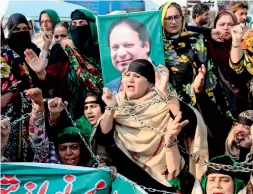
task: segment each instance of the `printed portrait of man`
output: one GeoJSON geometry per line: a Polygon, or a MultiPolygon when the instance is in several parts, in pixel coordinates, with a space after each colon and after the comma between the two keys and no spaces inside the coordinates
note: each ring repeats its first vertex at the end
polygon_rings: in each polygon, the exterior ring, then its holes
{"type": "MultiPolygon", "coordinates": [[[[151,42],[150,35],[145,25],[137,20],[130,18],[122,18],[113,23],[112,24],[109,29],[107,38],[108,46],[110,49],[110,53],[113,66],[120,72],[123,73],[131,62],[136,59],[146,59],[151,61],[149,56],[151,48],[151,42]]],[[[107,87],[108,87],[114,92],[118,92],[120,87],[121,81],[121,77],[113,80],[107,83],[107,87]]]]}

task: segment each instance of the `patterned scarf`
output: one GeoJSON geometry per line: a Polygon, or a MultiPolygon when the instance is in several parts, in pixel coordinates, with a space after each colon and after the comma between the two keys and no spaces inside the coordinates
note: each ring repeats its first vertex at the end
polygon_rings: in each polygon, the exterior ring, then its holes
{"type": "MultiPolygon", "coordinates": [[[[30,101],[27,96],[23,94],[23,91],[27,89],[32,88],[32,83],[30,75],[27,67],[20,57],[12,50],[7,46],[3,46],[1,49],[1,96],[9,92],[16,92],[20,93],[20,98],[19,96],[18,102],[11,102],[7,104],[5,108],[1,110],[1,114],[9,117],[12,122],[19,118],[23,115],[31,112],[31,105],[30,101]]],[[[5,148],[4,155],[9,161],[18,161],[31,162],[33,159],[31,144],[29,140],[28,133],[29,117],[12,126],[11,131],[8,142],[5,148]],[[22,155],[20,154],[22,150],[22,155]]]]}

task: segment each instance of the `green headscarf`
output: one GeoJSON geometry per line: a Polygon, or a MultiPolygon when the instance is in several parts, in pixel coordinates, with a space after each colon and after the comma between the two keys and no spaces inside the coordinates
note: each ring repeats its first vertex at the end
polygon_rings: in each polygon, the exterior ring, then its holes
{"type": "Polygon", "coordinates": [[[54,10],[50,9],[45,9],[47,10],[43,10],[40,15],[39,20],[40,21],[41,20],[41,16],[43,13],[47,13],[49,16],[51,20],[53,25],[53,30],[57,24],[60,23],[60,19],[58,15],[54,10]]]}
{"type": "Polygon", "coordinates": [[[77,125],[78,129],[73,126],[64,128],[57,136],[57,142],[60,143],[74,142],[78,142],[82,141],[80,136],[78,132],[78,130],[79,129],[81,134],[84,138],[87,144],[88,143],[89,145],[89,141],[92,131],[92,127],[88,120],[83,116],[81,118],[76,121],[76,125],[77,125]]]}
{"type": "Polygon", "coordinates": [[[57,136],[57,142],[58,144],[70,142],[81,142],[81,139],[78,133],[78,130],[74,127],[67,127],[63,129],[57,136]]]}
{"type": "MultiPolygon", "coordinates": [[[[204,194],[206,194],[206,190],[207,178],[209,174],[217,173],[221,174],[225,174],[232,177],[232,178],[234,182],[234,194],[236,194],[245,187],[245,185],[244,181],[237,178],[235,178],[236,174],[232,172],[223,170],[219,171],[212,168],[207,168],[206,174],[207,175],[202,178],[201,183],[202,189],[203,187],[204,194]]],[[[218,156],[210,160],[211,163],[223,164],[228,165],[232,165],[236,164],[236,161],[234,159],[227,155],[221,155],[223,156],[218,156]]]]}

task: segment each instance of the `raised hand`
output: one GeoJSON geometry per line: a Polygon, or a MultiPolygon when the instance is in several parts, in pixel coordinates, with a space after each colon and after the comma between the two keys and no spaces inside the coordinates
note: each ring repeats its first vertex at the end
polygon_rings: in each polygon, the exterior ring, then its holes
{"type": "Polygon", "coordinates": [[[212,39],[218,42],[224,42],[224,34],[221,30],[217,29],[212,29],[211,34],[212,39]]]}
{"type": "MultiPolygon", "coordinates": [[[[117,174],[117,168],[115,166],[111,166],[109,167],[110,169],[110,174],[111,180],[114,180],[116,178],[117,174]]],[[[101,168],[106,167],[106,163],[100,163],[98,167],[96,168],[101,168]]]]}
{"type": "Polygon", "coordinates": [[[169,79],[169,71],[166,67],[162,65],[158,65],[158,69],[161,71],[161,75],[158,71],[156,67],[155,70],[155,76],[156,80],[155,81],[155,85],[156,89],[158,89],[161,93],[164,96],[162,97],[166,97],[168,95],[169,91],[168,85],[169,79]]]}
{"type": "Polygon", "coordinates": [[[45,43],[50,45],[53,39],[53,33],[51,32],[45,31],[43,34],[43,39],[45,42],[45,43]]]}
{"type": "Polygon", "coordinates": [[[24,53],[25,57],[25,59],[27,63],[31,68],[34,71],[39,74],[41,73],[45,73],[45,65],[43,60],[39,58],[35,52],[31,49],[26,49],[24,53]]]}
{"type": "Polygon", "coordinates": [[[176,116],[174,120],[171,118],[170,118],[168,123],[167,126],[167,131],[165,135],[165,143],[168,144],[172,143],[176,138],[181,131],[181,129],[189,123],[189,120],[185,120],[181,122],[180,122],[182,118],[182,113],[180,110],[176,116]]]}
{"type": "Polygon", "coordinates": [[[107,88],[103,88],[103,92],[102,99],[105,103],[107,106],[117,106],[117,103],[116,98],[111,91],[107,88]]]}
{"type": "Polygon", "coordinates": [[[33,104],[38,105],[42,105],[44,104],[43,99],[42,93],[41,89],[37,88],[32,88],[26,91],[26,95],[32,100],[33,104]]]}
{"type": "Polygon", "coordinates": [[[67,45],[71,47],[75,47],[71,39],[64,39],[60,41],[60,44],[62,48],[65,48],[67,45]]]}
{"type": "Polygon", "coordinates": [[[50,99],[48,102],[48,108],[51,114],[56,114],[60,113],[68,106],[68,102],[65,101],[64,104],[61,98],[55,97],[54,99],[50,99]]]}
{"type": "Polygon", "coordinates": [[[1,149],[5,147],[7,144],[9,136],[11,131],[11,127],[9,118],[1,118],[0,124],[1,126],[1,149]]]}
{"type": "MultiPolygon", "coordinates": [[[[244,34],[243,31],[244,33],[244,25],[242,24],[240,24],[236,26],[232,29],[231,34],[232,32],[232,37],[233,43],[238,44],[238,46],[241,42],[241,40],[244,34]]],[[[237,46],[236,44],[235,46],[237,46]]]]}
{"type": "Polygon", "coordinates": [[[193,89],[195,93],[200,93],[202,91],[204,84],[206,72],[206,68],[205,65],[202,64],[200,68],[198,70],[198,75],[196,76],[192,85],[193,89]]]}

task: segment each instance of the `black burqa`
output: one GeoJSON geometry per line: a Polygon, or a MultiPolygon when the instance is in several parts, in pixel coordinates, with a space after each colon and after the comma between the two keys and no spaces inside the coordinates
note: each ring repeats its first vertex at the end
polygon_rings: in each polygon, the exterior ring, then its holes
{"type": "MultiPolygon", "coordinates": [[[[17,26],[20,24],[26,24],[28,29],[28,22],[25,16],[21,14],[17,13],[10,16],[8,22],[7,27],[9,31],[8,38],[7,42],[8,42],[9,47],[17,53],[20,57],[22,59],[25,61],[24,51],[27,49],[31,49],[38,55],[40,54],[40,50],[36,45],[32,43],[31,38],[29,34],[29,31],[25,31],[15,32],[13,31],[17,31],[17,26]]],[[[33,85],[39,87],[39,80],[35,72],[31,69],[29,65],[27,65],[28,69],[29,69],[29,73],[32,79],[33,83],[33,85]]]]}
{"type": "Polygon", "coordinates": [[[99,54],[99,50],[98,46],[94,43],[94,39],[93,37],[96,33],[92,27],[96,21],[95,22],[95,18],[89,17],[85,11],[86,10],[76,10],[71,13],[71,20],[83,20],[87,21],[87,25],[80,26],[76,26],[70,25],[70,30],[71,38],[75,46],[80,52],[83,55],[87,57],[95,63],[95,64],[100,63],[99,54]]]}

